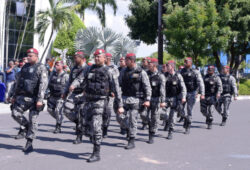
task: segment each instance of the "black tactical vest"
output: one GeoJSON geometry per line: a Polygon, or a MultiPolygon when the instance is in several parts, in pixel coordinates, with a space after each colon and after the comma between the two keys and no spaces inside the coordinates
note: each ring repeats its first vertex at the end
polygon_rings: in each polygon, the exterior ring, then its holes
{"type": "Polygon", "coordinates": [[[184,80],[187,90],[187,92],[192,92],[196,90],[197,90],[198,87],[197,82],[197,78],[195,73],[193,69],[187,69],[185,68],[181,70],[181,74],[184,80]]]}
{"type": "Polygon", "coordinates": [[[205,95],[208,96],[212,96],[216,95],[216,94],[218,90],[218,88],[216,82],[216,75],[209,76],[208,74],[204,77],[205,91],[205,95]]]}
{"type": "MultiPolygon", "coordinates": [[[[87,65],[86,65],[83,67],[78,68],[78,66],[74,66],[71,71],[69,78],[69,82],[70,84],[81,74],[84,69],[86,69],[87,65]]],[[[81,87],[77,87],[79,88],[75,88],[73,92],[75,94],[79,94],[83,92],[83,88],[81,87]]]]}
{"type": "Polygon", "coordinates": [[[152,97],[160,97],[160,93],[161,83],[160,85],[161,81],[160,79],[160,75],[159,71],[157,74],[155,74],[150,71],[147,72],[147,73],[149,77],[150,83],[152,90],[152,97]]]}
{"type": "Polygon", "coordinates": [[[226,75],[222,74],[220,76],[222,83],[223,89],[223,93],[221,94],[232,94],[232,89],[233,89],[231,84],[230,81],[230,75],[226,75]]]}
{"type": "Polygon", "coordinates": [[[142,82],[142,69],[139,67],[138,67],[134,69],[125,68],[122,79],[121,90],[122,88],[122,95],[125,96],[141,98],[145,97],[144,96],[142,82]]]}
{"type": "Polygon", "coordinates": [[[63,94],[64,88],[64,86],[62,84],[62,80],[64,76],[67,73],[63,73],[59,76],[56,72],[54,72],[50,80],[48,87],[50,91],[50,94],[55,97],[59,97],[63,94]]]}
{"type": "Polygon", "coordinates": [[[109,77],[107,73],[109,68],[105,66],[101,66],[93,65],[90,69],[87,75],[86,92],[86,93],[91,95],[94,96],[98,97],[109,96],[110,92],[110,83],[109,77]]]}
{"type": "Polygon", "coordinates": [[[39,81],[38,67],[41,66],[41,63],[37,63],[33,65],[32,65],[28,63],[24,65],[20,72],[20,78],[17,87],[17,93],[21,95],[32,97],[36,97],[38,95],[39,85],[39,81]]]}
{"type": "Polygon", "coordinates": [[[180,73],[174,73],[176,74],[172,75],[168,73],[165,74],[166,78],[166,97],[173,97],[179,95],[181,92],[181,86],[180,81],[178,77],[178,74],[180,73]]]}

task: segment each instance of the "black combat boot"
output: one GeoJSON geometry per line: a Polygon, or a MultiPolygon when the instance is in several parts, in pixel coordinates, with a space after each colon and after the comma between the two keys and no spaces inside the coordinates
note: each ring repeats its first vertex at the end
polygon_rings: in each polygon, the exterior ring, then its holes
{"type": "Polygon", "coordinates": [[[55,129],[53,133],[58,134],[56,133],[61,133],[61,124],[57,123],[55,129]]]}
{"type": "Polygon", "coordinates": [[[213,119],[212,118],[208,118],[207,125],[207,129],[212,129],[212,123],[213,119]]]}
{"type": "Polygon", "coordinates": [[[168,134],[167,139],[170,140],[173,138],[172,131],[174,130],[170,129],[169,130],[168,134]]]}
{"type": "Polygon", "coordinates": [[[156,133],[153,132],[149,132],[149,141],[146,143],[151,144],[155,143],[154,142],[154,134],[156,133]]]}
{"type": "Polygon", "coordinates": [[[227,117],[223,117],[222,120],[221,126],[225,126],[226,124],[227,117]]]}
{"type": "Polygon", "coordinates": [[[95,162],[100,161],[100,145],[96,145],[95,143],[93,150],[93,152],[90,157],[87,161],[87,162],[92,163],[90,162],[95,162]]]}
{"type": "Polygon", "coordinates": [[[108,128],[107,127],[103,127],[103,138],[107,138],[108,134],[107,136],[107,133],[108,128]]]}
{"type": "Polygon", "coordinates": [[[126,131],[127,136],[126,134],[126,139],[129,140],[130,134],[128,128],[126,131]]]}
{"type": "Polygon", "coordinates": [[[79,132],[79,134],[77,134],[77,136],[75,140],[74,139],[73,144],[78,144],[82,143],[82,136],[79,132]]]}
{"type": "Polygon", "coordinates": [[[25,147],[23,148],[23,152],[27,154],[33,151],[32,141],[34,140],[30,139],[27,139],[27,141],[25,147]]]}
{"type": "Polygon", "coordinates": [[[126,147],[125,145],[125,149],[129,149],[127,150],[135,148],[135,143],[134,145],[135,138],[134,137],[130,137],[128,143],[126,147]]]}
{"type": "Polygon", "coordinates": [[[25,138],[25,137],[27,130],[25,129],[20,128],[18,133],[15,137],[15,139],[21,139],[25,138]]]}
{"type": "Polygon", "coordinates": [[[178,120],[178,124],[179,123],[183,122],[184,118],[182,117],[178,120]]]}
{"type": "Polygon", "coordinates": [[[190,128],[191,122],[187,119],[185,119],[184,126],[182,126],[186,129],[185,130],[184,134],[190,134],[190,128]]]}

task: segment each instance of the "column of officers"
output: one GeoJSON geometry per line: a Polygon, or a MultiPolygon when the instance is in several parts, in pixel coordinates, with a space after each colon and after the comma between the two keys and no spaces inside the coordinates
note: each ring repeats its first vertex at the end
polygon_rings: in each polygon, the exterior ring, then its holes
{"type": "Polygon", "coordinates": [[[216,75],[214,66],[209,66],[206,74],[203,78],[199,71],[192,67],[192,58],[185,58],[184,62],[184,66],[177,70],[175,61],[171,60],[164,65],[161,70],[158,70],[158,60],[155,58],[143,58],[143,66],[136,65],[136,55],[132,53],[128,53],[125,57],[120,58],[120,68],[112,64],[112,55],[101,49],[97,49],[94,54],[94,58],[95,64],[88,66],[86,63],[86,55],[81,51],[77,51],[73,58],[75,64],[69,75],[63,69],[64,65],[62,61],[56,61],[53,73],[48,77],[47,69],[43,64],[39,63],[39,54],[36,49],[32,48],[27,51],[28,64],[27,62],[17,76],[17,80],[12,91],[11,100],[11,109],[13,119],[19,123],[20,127],[19,131],[15,138],[20,139],[26,138],[27,142],[22,151],[27,154],[33,151],[33,142],[37,129],[37,119],[40,113],[44,108],[44,101],[45,93],[48,92],[47,105],[47,110],[52,117],[56,120],[54,133],[61,133],[61,128],[64,116],[75,124],[75,132],[76,138],[73,143],[78,144],[82,143],[82,136],[87,136],[93,145],[93,151],[87,162],[95,162],[100,160],[100,152],[102,140],[108,136],[108,131],[111,115],[116,115],[116,119],[120,126],[122,136],[126,134],[127,144],[124,149],[131,149],[135,148],[135,142],[138,123],[138,115],[142,120],[142,129],[148,129],[148,143],[153,145],[159,126],[159,120],[163,121],[164,129],[167,133],[166,138],[170,140],[173,138],[175,119],[176,116],[180,117],[180,122],[183,121],[184,134],[189,134],[191,126],[193,111],[194,106],[199,95],[200,98],[200,109],[206,120],[207,128],[211,130],[213,119],[213,108],[215,108],[222,117],[221,127],[225,125],[229,114],[229,107],[232,97],[237,100],[237,91],[235,78],[230,75],[230,67],[224,66],[220,75],[216,75]],[[24,115],[25,111],[29,111],[28,120],[24,115]]]}

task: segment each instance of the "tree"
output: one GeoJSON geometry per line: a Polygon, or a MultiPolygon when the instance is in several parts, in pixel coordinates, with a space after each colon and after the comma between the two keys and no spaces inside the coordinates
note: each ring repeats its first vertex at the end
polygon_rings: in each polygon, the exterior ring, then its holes
{"type": "Polygon", "coordinates": [[[95,11],[96,11],[100,20],[102,27],[105,28],[106,26],[106,5],[108,5],[113,9],[114,13],[114,15],[116,15],[117,7],[116,0],[98,0],[98,5],[94,8],[91,9],[95,11]]]}
{"type": "Polygon", "coordinates": [[[82,20],[83,21],[84,21],[85,15],[85,10],[88,9],[93,9],[95,8],[97,3],[100,0],[60,0],[64,3],[72,3],[71,7],[72,7],[73,10],[77,12],[80,16],[80,17],[82,20]]]}
{"type": "Polygon", "coordinates": [[[49,46],[53,40],[52,39],[52,38],[54,34],[55,33],[62,28],[66,28],[66,29],[70,28],[70,27],[72,23],[72,18],[71,11],[67,6],[63,6],[63,4],[61,1],[55,2],[53,1],[55,0],[49,0],[50,7],[51,8],[44,11],[39,11],[37,15],[37,19],[38,23],[36,27],[36,30],[39,35],[39,43],[42,45],[44,45],[44,40],[45,34],[49,27],[51,26],[51,31],[48,43],[47,42],[46,48],[45,48],[40,60],[41,62],[43,59],[44,55],[48,49],[49,46]]]}
{"type": "Polygon", "coordinates": [[[166,38],[166,50],[171,54],[177,57],[177,58],[192,57],[196,66],[201,65],[199,58],[203,58],[210,55],[211,49],[211,42],[216,42],[218,33],[219,27],[217,23],[218,19],[218,13],[217,13],[214,0],[203,1],[199,0],[190,0],[186,6],[182,7],[175,3],[170,2],[166,4],[167,13],[164,16],[164,21],[166,28],[164,31],[166,38]]]}
{"type": "Polygon", "coordinates": [[[120,57],[130,52],[135,52],[136,48],[136,43],[133,41],[129,39],[124,37],[120,34],[118,34],[112,30],[108,28],[101,29],[94,27],[89,27],[91,28],[83,29],[79,30],[76,37],[75,48],[83,50],[85,54],[89,55],[87,56],[92,56],[95,50],[99,48],[101,48],[108,52],[112,54],[114,58],[116,63],[119,61],[120,57]]]}
{"type": "MultiPolygon", "coordinates": [[[[53,44],[53,48],[64,49],[68,49],[67,55],[72,56],[74,55],[75,51],[75,41],[76,35],[79,29],[84,29],[86,28],[84,24],[82,23],[80,18],[74,13],[72,13],[72,27],[66,31],[65,27],[60,30],[59,31],[55,40],[53,44]]],[[[58,55],[57,53],[52,50],[53,51],[53,55],[58,55]]]]}
{"type": "MultiPolygon", "coordinates": [[[[129,7],[129,9],[131,13],[131,15],[124,16],[127,24],[130,29],[129,36],[133,39],[142,41],[147,44],[152,44],[156,43],[157,36],[158,22],[158,2],[155,0],[132,0],[132,2],[129,7]]],[[[189,1],[190,0],[163,0],[163,3],[168,3],[166,2],[171,1],[173,3],[177,3],[181,6],[185,6],[189,1]]],[[[163,8],[163,13],[165,13],[167,9],[163,8]]]]}

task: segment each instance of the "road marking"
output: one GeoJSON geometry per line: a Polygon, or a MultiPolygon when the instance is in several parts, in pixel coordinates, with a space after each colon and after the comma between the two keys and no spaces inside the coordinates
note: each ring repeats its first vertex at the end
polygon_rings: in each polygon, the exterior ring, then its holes
{"type": "Polygon", "coordinates": [[[159,165],[168,164],[168,162],[162,162],[155,160],[145,157],[142,157],[138,159],[146,163],[156,164],[159,165]]]}
{"type": "Polygon", "coordinates": [[[240,159],[250,159],[250,155],[245,155],[241,154],[243,155],[239,154],[236,154],[228,156],[233,158],[240,159]]]}

